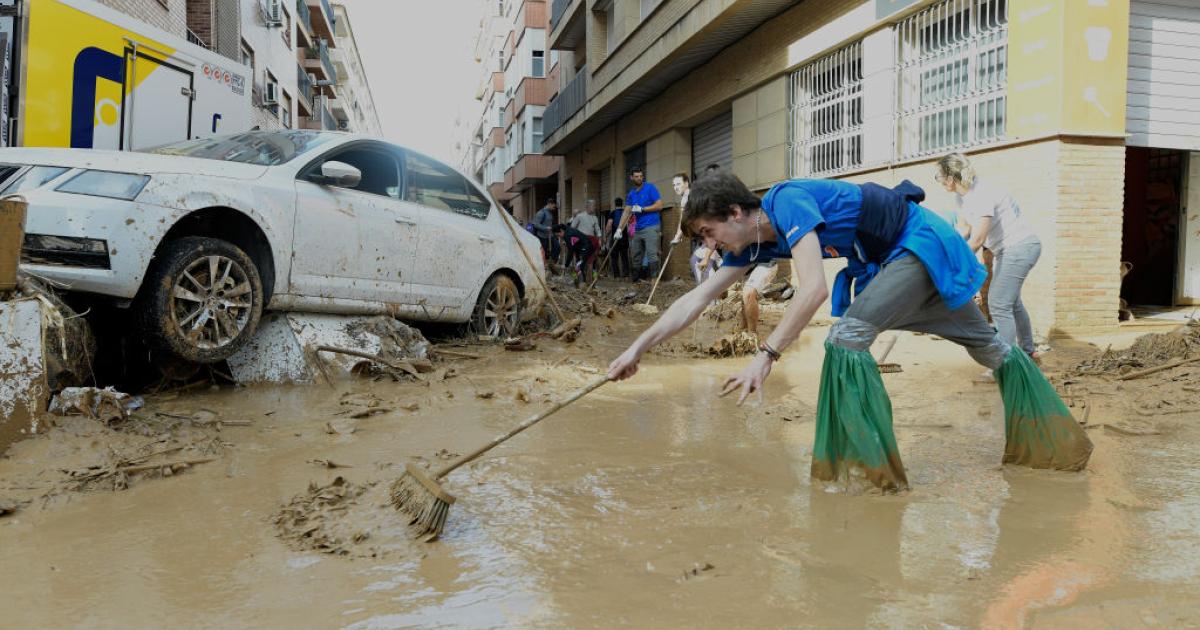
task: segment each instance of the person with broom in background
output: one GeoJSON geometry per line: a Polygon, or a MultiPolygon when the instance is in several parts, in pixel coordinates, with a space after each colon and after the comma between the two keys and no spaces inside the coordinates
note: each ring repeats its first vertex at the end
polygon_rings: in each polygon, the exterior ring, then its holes
{"type": "Polygon", "coordinates": [[[799,285],[780,323],[762,343],[748,366],[725,381],[721,395],[740,390],[738,405],[762,387],[774,364],[805,328],[821,304],[832,294],[832,313],[840,318],[829,330],[821,376],[811,474],[816,480],[844,482],[863,479],[882,491],[901,491],[909,486],[893,433],[891,405],[869,346],[883,330],[896,329],[933,333],[964,347],[976,362],[993,369],[1005,407],[1006,444],[1003,462],[1035,467],[1077,471],[1085,467],[1093,446],[1046,378],[1023,350],[1005,341],[989,326],[972,299],[984,281],[985,272],[955,228],[921,205],[925,192],[907,180],[895,188],[830,180],[792,180],[776,185],[760,200],[734,175],[718,171],[694,182],[683,217],[684,230],[725,251],[723,267],[678,300],[609,366],[608,376],[616,381],[634,376],[643,353],[690,325],[713,299],[745,275],[750,265],[777,258],[790,258],[799,285]],[[825,280],[822,258],[848,258],[831,291],[825,280]]]}

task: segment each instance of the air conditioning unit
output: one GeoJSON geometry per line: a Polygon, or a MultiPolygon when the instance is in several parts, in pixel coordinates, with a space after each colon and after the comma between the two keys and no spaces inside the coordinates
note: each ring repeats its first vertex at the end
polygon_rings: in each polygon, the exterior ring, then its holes
{"type": "Polygon", "coordinates": [[[278,92],[279,88],[276,83],[266,83],[263,100],[263,105],[273,105],[278,103],[278,92]]]}
{"type": "Polygon", "coordinates": [[[349,122],[344,120],[339,120],[337,124],[338,130],[345,131],[349,131],[349,122]]]}
{"type": "Polygon", "coordinates": [[[283,26],[283,17],[282,13],[281,0],[260,0],[264,3],[261,6],[263,10],[263,17],[267,26],[283,26]]]}

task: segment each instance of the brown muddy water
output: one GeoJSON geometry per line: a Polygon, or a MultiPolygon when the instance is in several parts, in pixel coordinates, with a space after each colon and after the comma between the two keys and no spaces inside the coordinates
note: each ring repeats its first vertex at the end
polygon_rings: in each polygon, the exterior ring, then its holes
{"type": "MultiPolygon", "coordinates": [[[[900,496],[849,495],[811,483],[808,475],[823,329],[810,330],[772,374],[762,402],[739,408],[713,390],[746,359],[692,360],[649,355],[635,380],[606,386],[448,478],[446,487],[458,497],[440,542],[410,542],[376,491],[345,518],[364,520],[372,535],[345,557],[298,549],[277,538],[273,517],[291,498],[341,475],[354,484],[392,481],[407,461],[440,463],[447,454],[467,452],[595,376],[558,362],[568,356],[598,367],[615,355],[629,330],[567,346],[543,341],[534,353],[489,352],[485,360],[457,362],[458,377],[428,386],[343,380],[334,390],[323,386],[232,389],[148,402],[148,409],[202,408],[251,425],[224,427],[220,459],[165,479],[137,479],[127,490],[75,492],[35,503],[0,522],[0,626],[18,628],[85,627],[312,627],[316,628],[485,627],[991,627],[1177,628],[1200,625],[1200,415],[1176,414],[1162,432],[1140,435],[1088,430],[1097,447],[1085,474],[1069,474],[1001,467],[1003,421],[996,387],[971,384],[981,369],[945,340],[905,335],[889,358],[905,370],[884,377],[893,397],[897,436],[913,490],[900,496]],[[347,393],[390,411],[352,421],[338,415],[347,393]],[[332,471],[309,462],[316,458],[351,466],[332,471]]],[[[0,465],[0,484],[34,483],[103,441],[77,436],[70,449],[52,436],[21,442],[0,465]]],[[[1101,404],[1090,415],[1093,426],[1105,416],[1101,404]]]]}

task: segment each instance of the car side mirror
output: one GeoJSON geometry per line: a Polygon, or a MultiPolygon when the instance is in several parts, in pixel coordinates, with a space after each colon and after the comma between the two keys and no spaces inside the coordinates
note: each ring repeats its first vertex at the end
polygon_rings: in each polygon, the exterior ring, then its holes
{"type": "Polygon", "coordinates": [[[362,175],[359,169],[346,163],[337,161],[328,161],[321,164],[320,184],[341,187],[351,188],[356,186],[360,183],[362,175]]]}

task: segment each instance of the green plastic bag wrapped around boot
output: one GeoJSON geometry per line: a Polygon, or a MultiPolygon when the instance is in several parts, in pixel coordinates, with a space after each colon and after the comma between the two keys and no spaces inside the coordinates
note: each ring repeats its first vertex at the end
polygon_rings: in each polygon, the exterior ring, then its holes
{"type": "Polygon", "coordinates": [[[1006,445],[1002,463],[1078,472],[1086,466],[1093,448],[1091,441],[1041,371],[1022,350],[1014,346],[994,375],[999,387],[1005,410],[1006,445]]]}
{"type": "Polygon", "coordinates": [[[819,394],[811,474],[814,479],[849,483],[862,478],[886,492],[908,489],[906,474],[898,452],[892,425],[892,409],[875,360],[868,352],[851,350],[826,342],[819,394]]]}

